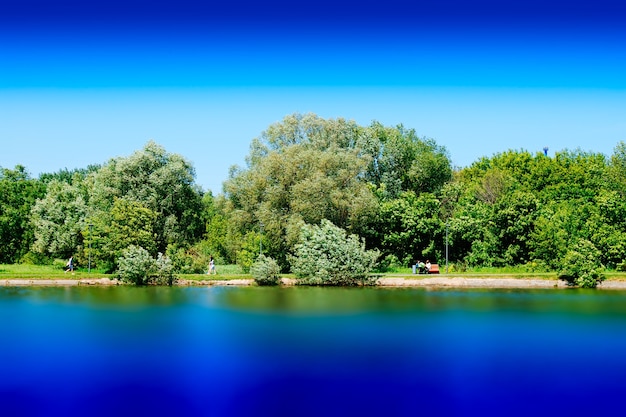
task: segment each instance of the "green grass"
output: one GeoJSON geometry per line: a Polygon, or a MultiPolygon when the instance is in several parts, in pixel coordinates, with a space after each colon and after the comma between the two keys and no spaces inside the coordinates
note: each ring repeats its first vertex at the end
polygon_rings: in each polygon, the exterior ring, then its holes
{"type": "Polygon", "coordinates": [[[250,279],[252,278],[250,274],[245,274],[239,265],[216,265],[216,274],[212,275],[206,274],[178,274],[178,277],[182,279],[189,280],[201,281],[206,280],[223,280],[246,279],[250,279]]]}
{"type": "MultiPolygon", "coordinates": [[[[105,274],[104,271],[99,271],[92,268],[91,273],[85,268],[77,268],[74,273],[66,272],[58,267],[50,265],[12,264],[0,264],[0,280],[15,279],[27,279],[31,280],[44,279],[81,279],[114,278],[115,274],[105,274]]],[[[217,275],[197,274],[177,274],[178,278],[189,280],[220,280],[243,279],[251,279],[251,275],[244,273],[238,265],[216,265],[217,275]]]]}
{"type": "Polygon", "coordinates": [[[104,273],[93,269],[89,273],[87,269],[78,269],[71,273],[69,272],[65,273],[64,270],[57,267],[45,265],[17,264],[2,264],[0,267],[0,279],[78,279],[95,278],[112,277],[104,273]]]}
{"type": "MultiPolygon", "coordinates": [[[[492,268],[473,268],[466,271],[451,271],[446,275],[445,265],[440,265],[440,275],[412,275],[412,268],[397,268],[392,272],[383,273],[378,275],[411,279],[441,276],[458,276],[470,278],[487,278],[550,279],[557,279],[557,272],[530,272],[522,267],[492,268]]],[[[0,264],[0,280],[13,279],[81,279],[114,278],[114,274],[109,274],[93,269],[89,273],[86,268],[80,268],[72,273],[65,273],[63,269],[53,266],[48,266],[24,264],[0,264]]],[[[216,265],[217,275],[197,274],[176,274],[181,279],[198,281],[209,280],[219,280],[252,279],[251,275],[244,273],[238,265],[216,265]]],[[[605,278],[612,281],[626,281],[626,272],[606,271],[605,278]]],[[[294,277],[289,274],[283,274],[282,277],[294,277]]]]}

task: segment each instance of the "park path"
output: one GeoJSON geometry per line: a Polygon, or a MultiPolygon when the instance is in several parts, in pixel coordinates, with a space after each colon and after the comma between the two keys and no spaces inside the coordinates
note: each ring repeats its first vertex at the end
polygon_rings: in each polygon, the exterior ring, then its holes
{"type": "MultiPolygon", "coordinates": [[[[512,288],[569,288],[564,280],[555,280],[519,278],[471,278],[448,276],[440,276],[436,277],[415,278],[395,277],[383,277],[378,280],[378,287],[417,287],[436,288],[440,287],[449,288],[499,288],[503,289],[512,288]]],[[[118,279],[102,278],[98,279],[0,279],[0,286],[10,287],[21,286],[88,286],[93,285],[102,286],[121,285],[118,279]]],[[[177,285],[182,286],[247,286],[255,284],[253,279],[217,280],[196,281],[180,279],[177,285]]],[[[598,285],[598,289],[605,289],[626,290],[626,281],[605,281],[598,285]]],[[[294,278],[282,278],[282,284],[288,286],[297,284],[294,278]]]]}

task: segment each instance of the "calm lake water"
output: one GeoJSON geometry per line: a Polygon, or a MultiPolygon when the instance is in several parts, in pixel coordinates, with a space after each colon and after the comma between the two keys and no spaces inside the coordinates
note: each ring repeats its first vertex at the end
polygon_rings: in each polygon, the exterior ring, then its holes
{"type": "Polygon", "coordinates": [[[447,290],[359,288],[128,288],[124,287],[12,288],[0,287],[0,416],[468,416],[606,415],[623,409],[626,396],[626,292],[567,290],[447,290]]]}

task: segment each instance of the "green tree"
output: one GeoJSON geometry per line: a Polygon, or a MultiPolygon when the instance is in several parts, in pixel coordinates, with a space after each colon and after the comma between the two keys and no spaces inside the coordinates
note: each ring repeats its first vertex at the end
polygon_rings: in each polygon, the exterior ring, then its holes
{"type": "Polygon", "coordinates": [[[47,184],[55,180],[60,182],[64,182],[68,184],[73,184],[84,181],[89,174],[96,171],[100,169],[100,165],[90,165],[86,168],[77,168],[70,170],[66,168],[60,170],[54,173],[44,173],[40,174],[39,179],[42,183],[47,184]]]}
{"type": "Polygon", "coordinates": [[[524,264],[530,261],[529,254],[530,250],[528,246],[528,241],[534,230],[537,211],[539,203],[533,193],[522,191],[514,191],[507,194],[500,199],[495,203],[493,214],[493,233],[498,241],[498,252],[497,250],[498,263],[502,265],[515,265],[524,264]]]}
{"type": "Polygon", "coordinates": [[[611,188],[620,194],[622,198],[626,197],[626,142],[620,141],[615,147],[610,159],[609,170],[609,176],[610,180],[608,184],[611,188]]]}
{"type": "Polygon", "coordinates": [[[79,185],[70,184],[53,179],[48,185],[46,194],[44,198],[37,200],[31,211],[31,219],[34,229],[35,241],[32,247],[33,251],[55,257],[68,257],[76,253],[82,246],[83,239],[81,231],[85,229],[87,216],[89,211],[86,199],[85,190],[79,185]]]}
{"type": "Polygon", "coordinates": [[[607,188],[614,188],[616,184],[606,184],[609,173],[606,157],[597,153],[565,150],[557,153],[552,159],[540,153],[533,155],[525,151],[509,151],[480,159],[457,175],[460,192],[455,195],[456,204],[453,209],[446,208],[446,213],[452,213],[449,221],[454,258],[465,260],[469,265],[496,266],[528,264],[538,262],[554,270],[559,268],[568,250],[580,239],[588,240],[602,250],[599,260],[609,265],[617,265],[624,251],[618,243],[625,230],[617,220],[622,214],[614,196],[608,197],[607,188]]]}
{"type": "Polygon", "coordinates": [[[131,246],[143,247],[152,256],[157,255],[156,236],[154,229],[157,217],[156,213],[138,202],[121,199],[116,199],[110,211],[106,213],[100,213],[96,216],[90,217],[82,231],[84,242],[91,243],[92,261],[100,267],[109,270],[114,269],[117,260],[125,249],[131,246]]]}
{"type": "Polygon", "coordinates": [[[29,176],[24,166],[18,165],[12,170],[0,168],[0,263],[14,263],[20,261],[29,250],[34,240],[34,233],[30,219],[30,212],[37,199],[43,197],[45,190],[45,185],[29,176]]]}
{"type": "Polygon", "coordinates": [[[440,202],[433,194],[425,193],[418,196],[412,191],[403,192],[398,198],[388,200],[381,203],[378,219],[375,227],[377,235],[377,246],[385,257],[389,255],[395,256],[405,265],[410,265],[421,259],[430,259],[434,260],[440,258],[443,241],[442,236],[442,223],[439,217],[440,211],[440,202]]]}
{"type": "Polygon", "coordinates": [[[360,179],[365,168],[365,160],[359,157],[358,151],[343,146],[352,142],[333,129],[337,127],[335,122],[329,122],[327,127],[321,120],[314,128],[308,124],[306,131],[299,125],[292,126],[293,119],[287,118],[285,123],[271,127],[263,135],[263,142],[255,140],[248,161],[248,169],[233,169],[224,187],[230,206],[228,221],[235,225],[238,233],[243,236],[252,231],[258,231],[260,223],[264,225],[264,238],[267,242],[267,251],[285,267],[286,255],[297,241],[300,227],[303,222],[316,224],[325,218],[351,231],[357,231],[376,214],[376,200],[368,185],[360,179]],[[291,131],[285,125],[291,126],[291,131]]]}
{"type": "Polygon", "coordinates": [[[154,241],[157,251],[165,253],[168,244],[178,244],[186,242],[194,242],[200,239],[204,231],[202,192],[195,184],[195,172],[191,164],[179,155],[166,152],[164,148],[151,141],[142,149],[128,157],[112,159],[98,170],[89,175],[86,181],[89,183],[90,203],[95,215],[110,211],[117,200],[134,201],[157,214],[154,220],[153,228],[155,235],[154,241]]]}
{"type": "Polygon", "coordinates": [[[361,133],[355,145],[363,155],[368,157],[369,163],[364,178],[383,191],[383,197],[388,198],[395,198],[405,191],[412,191],[418,194],[422,192],[436,193],[447,182],[452,178],[452,170],[447,150],[443,147],[436,144],[433,139],[419,138],[414,129],[408,129],[401,125],[394,127],[386,127],[377,122],[373,122],[368,128],[361,128],[361,133]]]}
{"type": "Polygon", "coordinates": [[[236,167],[232,169],[228,181],[224,184],[225,195],[230,204],[227,219],[241,237],[264,224],[264,237],[268,242],[268,251],[284,268],[288,264],[285,254],[290,252],[298,241],[302,224],[318,224],[325,219],[346,230],[373,239],[369,244],[378,245],[381,235],[376,232],[379,203],[397,198],[406,190],[416,194],[437,192],[451,177],[450,163],[446,151],[432,140],[418,138],[414,131],[400,126],[389,128],[375,122],[370,126],[362,127],[353,122],[342,119],[323,119],[313,114],[294,114],[271,126],[252,142],[246,169],[236,167]]]}

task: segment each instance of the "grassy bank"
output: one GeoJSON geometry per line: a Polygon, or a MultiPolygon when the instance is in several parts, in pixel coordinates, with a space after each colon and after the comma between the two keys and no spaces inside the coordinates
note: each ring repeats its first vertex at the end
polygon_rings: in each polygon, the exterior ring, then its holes
{"type": "MultiPolygon", "coordinates": [[[[87,268],[79,268],[73,272],[67,272],[55,266],[49,265],[13,264],[0,264],[0,279],[27,279],[31,280],[44,279],[85,279],[114,278],[114,274],[107,274],[101,271],[92,268],[90,272],[87,268]]],[[[217,275],[197,274],[176,274],[181,278],[188,280],[219,280],[242,279],[250,279],[251,275],[243,273],[238,265],[217,265],[217,275]]]]}
{"type": "Polygon", "coordinates": [[[0,279],[76,279],[97,278],[112,277],[102,272],[92,269],[90,273],[87,269],[78,269],[73,272],[66,272],[58,267],[43,265],[17,264],[0,264],[0,279]]]}
{"type": "MultiPolygon", "coordinates": [[[[416,279],[439,276],[443,277],[448,276],[472,278],[499,278],[556,280],[558,275],[554,272],[533,272],[512,268],[491,268],[469,269],[465,271],[452,271],[446,274],[444,266],[440,266],[441,273],[437,275],[414,275],[411,268],[400,268],[379,275],[387,277],[395,277],[409,279],[416,279]]],[[[0,264],[0,279],[66,279],[111,278],[115,276],[93,269],[89,272],[86,268],[79,268],[73,273],[67,272],[54,266],[31,265],[25,264],[0,264]]],[[[219,280],[252,279],[251,275],[244,273],[238,265],[217,265],[217,275],[197,274],[178,274],[178,277],[187,280],[201,281],[206,280],[219,280]]],[[[605,275],[606,279],[612,281],[626,281],[626,272],[607,271],[605,275]]],[[[294,277],[290,274],[283,274],[284,277],[294,277]]]]}

